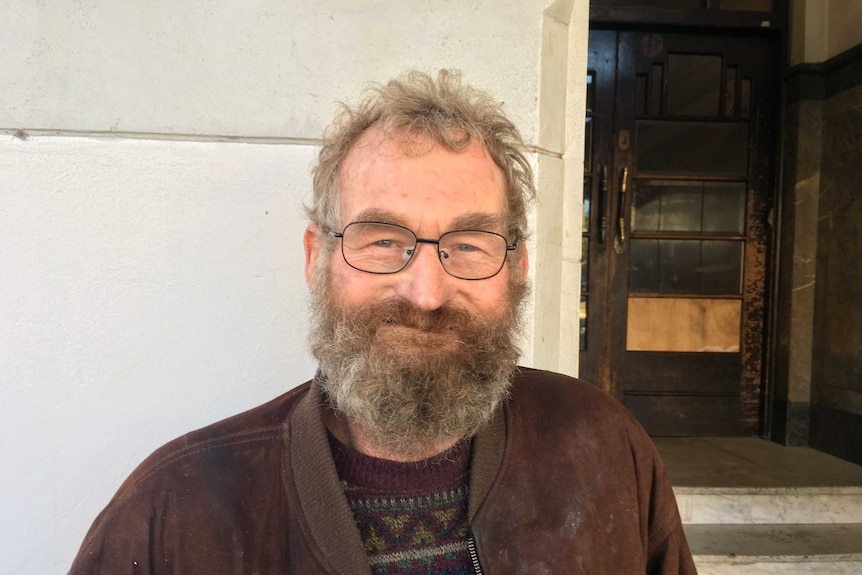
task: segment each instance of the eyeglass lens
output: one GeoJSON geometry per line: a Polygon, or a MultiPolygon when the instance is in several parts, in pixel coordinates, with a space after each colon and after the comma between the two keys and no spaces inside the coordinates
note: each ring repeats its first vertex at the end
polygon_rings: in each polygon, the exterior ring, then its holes
{"type": "MultiPolygon", "coordinates": [[[[417,249],[417,238],[411,230],[394,224],[355,222],[344,228],[342,240],[342,252],[346,262],[351,266],[362,271],[384,274],[397,272],[405,267],[417,249]]],[[[452,231],[441,236],[437,247],[440,261],[446,271],[457,278],[466,279],[485,279],[497,274],[504,264],[508,244],[504,237],[493,232],[479,231],[452,231]]]]}

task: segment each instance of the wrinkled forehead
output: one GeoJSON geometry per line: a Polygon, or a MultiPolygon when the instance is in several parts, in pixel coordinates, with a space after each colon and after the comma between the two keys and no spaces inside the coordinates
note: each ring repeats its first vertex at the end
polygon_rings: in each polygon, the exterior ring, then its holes
{"type": "Polygon", "coordinates": [[[343,223],[365,210],[403,210],[407,216],[410,211],[420,210],[439,216],[450,213],[452,217],[461,217],[469,212],[499,217],[505,216],[505,180],[503,174],[483,144],[476,140],[470,142],[463,150],[453,150],[430,137],[411,134],[387,132],[377,126],[372,126],[358,138],[347,154],[339,170],[338,181],[340,212],[343,223]]]}

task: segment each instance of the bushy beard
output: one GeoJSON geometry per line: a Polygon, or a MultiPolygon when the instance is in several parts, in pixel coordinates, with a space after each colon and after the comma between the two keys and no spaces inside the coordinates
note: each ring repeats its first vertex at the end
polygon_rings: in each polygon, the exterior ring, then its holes
{"type": "Polygon", "coordinates": [[[328,266],[323,265],[315,278],[310,346],[324,376],[320,382],[328,402],[337,413],[358,424],[375,447],[409,458],[423,452],[429,446],[473,435],[486,423],[505,398],[520,354],[516,341],[520,331],[521,309],[527,290],[525,283],[510,281],[505,308],[491,317],[479,317],[453,306],[427,312],[417,309],[407,302],[392,300],[363,306],[349,307],[340,303],[330,286],[328,266]]]}

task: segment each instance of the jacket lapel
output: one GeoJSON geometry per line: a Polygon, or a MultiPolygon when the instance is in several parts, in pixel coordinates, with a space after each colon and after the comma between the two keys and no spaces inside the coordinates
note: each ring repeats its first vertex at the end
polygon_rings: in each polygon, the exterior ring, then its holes
{"type": "Polygon", "coordinates": [[[317,384],[313,381],[306,396],[300,401],[291,417],[291,428],[289,432],[292,479],[299,497],[302,512],[314,543],[327,559],[332,572],[341,575],[370,575],[370,568],[361,538],[337,475],[321,414],[320,393],[317,384]]]}
{"type": "Polygon", "coordinates": [[[501,466],[505,447],[505,437],[506,431],[504,404],[496,409],[491,420],[473,439],[473,449],[470,473],[470,492],[468,517],[471,524],[477,512],[487,496],[501,466]]]}

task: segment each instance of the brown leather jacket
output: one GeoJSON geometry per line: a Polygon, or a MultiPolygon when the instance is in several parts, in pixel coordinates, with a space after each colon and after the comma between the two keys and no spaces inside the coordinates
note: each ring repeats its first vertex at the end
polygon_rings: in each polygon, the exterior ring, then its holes
{"type": "MultiPolygon", "coordinates": [[[[69,573],[74,575],[175,574],[371,574],[362,543],[341,488],[330,453],[316,384],[309,382],[261,406],[182,437],[155,451],[127,480],[93,524],[69,573]]],[[[695,570],[683,532],[671,488],[651,442],[628,412],[599,389],[580,381],[552,373],[523,369],[514,381],[510,400],[473,442],[470,507],[471,528],[484,574],[695,574],[695,570]]]]}

